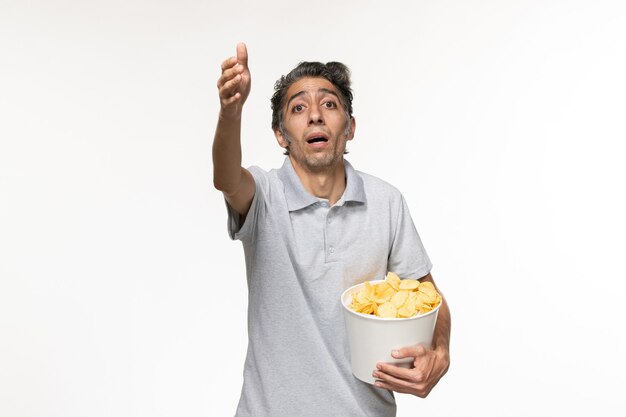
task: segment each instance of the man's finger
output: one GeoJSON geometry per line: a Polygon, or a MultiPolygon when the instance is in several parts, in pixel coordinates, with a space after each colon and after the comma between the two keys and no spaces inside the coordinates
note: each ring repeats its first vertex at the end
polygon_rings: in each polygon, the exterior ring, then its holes
{"type": "Polygon", "coordinates": [[[218,87],[220,87],[230,81],[236,78],[243,70],[241,66],[237,65],[224,70],[221,76],[218,81],[218,87]]]}
{"type": "Polygon", "coordinates": [[[383,362],[379,362],[381,363],[377,363],[377,372],[381,372],[401,379],[408,380],[411,378],[411,370],[403,367],[395,366],[395,365],[383,362]]]}
{"type": "Polygon", "coordinates": [[[427,354],[427,350],[424,346],[420,345],[413,345],[415,346],[410,346],[398,349],[392,351],[392,357],[399,359],[410,357],[414,357],[415,358],[423,356],[427,354]]]}
{"type": "Polygon", "coordinates": [[[241,76],[236,76],[236,77],[228,81],[222,85],[219,89],[219,94],[221,98],[226,98],[230,97],[238,92],[237,89],[238,84],[241,80],[241,76]]]}
{"type": "Polygon", "coordinates": [[[241,99],[241,95],[240,93],[236,93],[236,94],[228,98],[222,99],[222,106],[225,107],[231,106],[231,105],[235,103],[241,99]]]}
{"type": "Polygon", "coordinates": [[[248,57],[247,48],[245,44],[246,43],[238,43],[237,46],[237,56],[236,58],[238,63],[244,66],[244,68],[247,68],[248,64],[248,57]]]}
{"type": "Polygon", "coordinates": [[[378,380],[382,381],[387,384],[391,385],[397,388],[401,387],[405,389],[410,388],[411,384],[409,381],[401,377],[397,377],[393,375],[379,371],[375,371],[372,375],[378,380]]]}
{"type": "Polygon", "coordinates": [[[379,388],[401,393],[411,394],[412,393],[409,388],[405,388],[401,387],[391,384],[385,382],[381,380],[379,380],[375,382],[375,386],[379,388]]]}
{"type": "Polygon", "coordinates": [[[226,60],[222,62],[221,66],[221,70],[224,71],[229,68],[233,66],[237,63],[237,57],[232,56],[232,57],[227,58],[226,60]]]}

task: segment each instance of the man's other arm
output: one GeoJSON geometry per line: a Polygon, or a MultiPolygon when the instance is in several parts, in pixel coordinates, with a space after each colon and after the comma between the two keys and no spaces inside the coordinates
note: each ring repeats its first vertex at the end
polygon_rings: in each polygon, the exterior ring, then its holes
{"type": "Polygon", "coordinates": [[[413,357],[413,367],[408,369],[388,363],[381,362],[377,364],[377,369],[373,371],[373,376],[378,379],[375,384],[380,387],[402,393],[412,394],[423,398],[427,396],[449,369],[450,361],[449,347],[450,343],[451,322],[450,311],[447,303],[441,292],[437,287],[430,273],[420,279],[421,282],[427,281],[431,282],[442,296],[442,300],[433,337],[432,348],[428,349],[421,345],[410,346],[398,349],[392,352],[392,356],[397,359],[413,357]]]}

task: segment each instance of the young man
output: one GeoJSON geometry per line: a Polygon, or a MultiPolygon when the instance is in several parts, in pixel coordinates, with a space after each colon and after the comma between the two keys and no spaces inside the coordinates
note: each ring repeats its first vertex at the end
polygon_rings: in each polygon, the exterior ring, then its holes
{"type": "Polygon", "coordinates": [[[248,350],[244,370],[244,383],[236,416],[245,416],[395,416],[396,406],[392,391],[425,397],[446,372],[449,365],[450,314],[445,299],[440,309],[432,349],[410,345],[393,353],[396,358],[413,357],[413,368],[407,369],[384,363],[372,370],[377,385],[369,385],[355,378],[351,373],[340,295],[348,287],[367,280],[380,279],[388,272],[432,282],[430,262],[411,219],[406,203],[398,190],[383,181],[354,169],[344,158],[346,142],[353,139],[356,125],[352,112],[352,96],[348,69],[341,63],[302,63],[276,83],[272,103],[273,115],[272,126],[276,139],[287,155],[281,168],[267,172],[257,167],[241,168],[240,132],[242,109],[250,90],[251,82],[246,45],[238,44],[236,55],[224,60],[218,85],[221,107],[213,146],[214,186],[225,195],[229,219],[228,227],[231,238],[241,240],[244,246],[249,292],[248,350]]]}

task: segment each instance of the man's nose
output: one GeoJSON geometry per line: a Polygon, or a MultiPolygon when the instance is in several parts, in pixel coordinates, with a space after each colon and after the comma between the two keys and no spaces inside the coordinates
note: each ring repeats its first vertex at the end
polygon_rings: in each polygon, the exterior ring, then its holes
{"type": "Polygon", "coordinates": [[[310,107],[309,118],[309,125],[324,124],[323,120],[321,110],[319,106],[314,104],[310,107]]]}

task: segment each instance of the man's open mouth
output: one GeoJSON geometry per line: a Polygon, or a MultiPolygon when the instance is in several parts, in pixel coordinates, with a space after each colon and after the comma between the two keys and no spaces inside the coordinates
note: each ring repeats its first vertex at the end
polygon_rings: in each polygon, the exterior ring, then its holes
{"type": "Polygon", "coordinates": [[[321,137],[322,136],[318,137],[314,137],[310,139],[307,140],[307,143],[311,144],[314,143],[322,142],[326,142],[328,141],[325,137],[321,137]]]}

